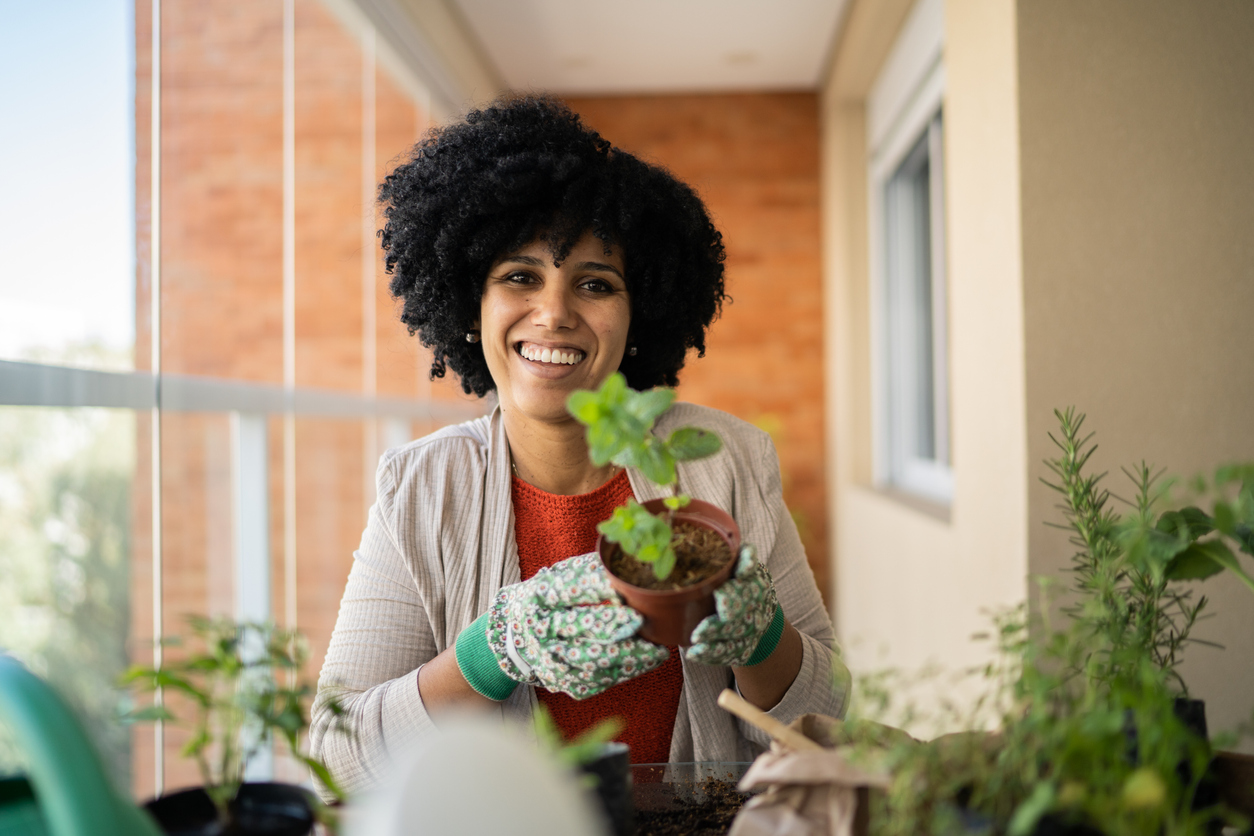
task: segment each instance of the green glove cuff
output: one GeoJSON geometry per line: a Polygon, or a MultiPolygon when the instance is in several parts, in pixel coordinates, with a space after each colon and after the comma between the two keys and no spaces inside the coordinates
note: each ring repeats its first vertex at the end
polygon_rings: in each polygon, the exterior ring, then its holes
{"type": "Polygon", "coordinates": [[[473,689],[484,697],[496,701],[503,701],[511,695],[518,683],[500,669],[499,662],[489,645],[487,637],[489,614],[485,612],[460,633],[455,642],[455,655],[461,673],[473,689]]]}
{"type": "Polygon", "coordinates": [[[744,665],[748,666],[755,666],[765,661],[774,651],[782,638],[785,620],[781,605],[777,607],[775,613],[770,624],[760,640],[752,655],[744,665]]]}

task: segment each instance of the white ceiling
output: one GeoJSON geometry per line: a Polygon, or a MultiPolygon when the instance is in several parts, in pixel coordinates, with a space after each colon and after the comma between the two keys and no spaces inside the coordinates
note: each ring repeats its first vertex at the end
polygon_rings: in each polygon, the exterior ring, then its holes
{"type": "Polygon", "coordinates": [[[542,89],[569,95],[581,94],[731,91],[816,88],[847,0],[453,0],[512,90],[542,89]]]}

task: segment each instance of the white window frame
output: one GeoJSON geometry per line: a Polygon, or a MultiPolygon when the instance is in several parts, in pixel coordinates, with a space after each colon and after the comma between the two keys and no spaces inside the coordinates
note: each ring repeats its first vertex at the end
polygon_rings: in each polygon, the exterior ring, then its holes
{"type": "Polygon", "coordinates": [[[952,504],[953,478],[950,453],[948,343],[944,209],[943,102],[946,76],[943,61],[943,0],[918,0],[869,95],[867,105],[869,266],[871,281],[871,365],[874,480],[879,487],[897,490],[946,506],[952,504]],[[914,396],[900,374],[890,381],[891,358],[911,355],[910,335],[892,327],[892,320],[901,316],[890,303],[887,249],[886,189],[895,174],[922,138],[926,137],[929,169],[932,364],[933,458],[918,457],[910,440],[920,432],[915,411],[900,406],[914,396]]]}

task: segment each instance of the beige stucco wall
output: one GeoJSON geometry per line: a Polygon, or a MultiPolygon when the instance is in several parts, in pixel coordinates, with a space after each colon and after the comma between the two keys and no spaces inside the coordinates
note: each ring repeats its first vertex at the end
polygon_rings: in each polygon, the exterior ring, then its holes
{"type": "Polygon", "coordinates": [[[1025,436],[1014,5],[1008,1],[948,0],[945,10],[945,121],[954,499],[949,514],[933,514],[871,486],[869,283],[867,271],[865,97],[911,3],[862,0],[853,4],[824,87],[822,118],[825,265],[831,455],[829,466],[835,563],[834,616],[851,668],[859,672],[891,666],[913,670],[931,661],[954,671],[984,658],[985,648],[969,637],[987,625],[987,610],[1022,600],[1027,566],[1027,456],[1025,436]]]}
{"type": "MultiPolygon", "coordinates": [[[[1046,432],[1055,426],[1051,409],[1072,404],[1088,414],[1087,427],[1097,432],[1096,469],[1112,471],[1107,485],[1118,493],[1130,493],[1118,466],[1146,459],[1185,477],[1209,470],[1222,461],[1254,458],[1254,3],[1244,0],[1102,0],[1019,0],[1018,13],[1024,298],[1025,302],[1030,566],[1032,573],[1056,574],[1071,554],[1064,534],[1047,528],[1056,499],[1035,477],[1045,472],[1039,461],[1053,453],[1046,432]]],[[[1183,672],[1196,696],[1207,699],[1211,729],[1231,728],[1254,711],[1254,595],[1225,577],[1200,584],[1218,616],[1198,627],[1195,634],[1227,645],[1224,651],[1195,647],[1183,672]]]]}

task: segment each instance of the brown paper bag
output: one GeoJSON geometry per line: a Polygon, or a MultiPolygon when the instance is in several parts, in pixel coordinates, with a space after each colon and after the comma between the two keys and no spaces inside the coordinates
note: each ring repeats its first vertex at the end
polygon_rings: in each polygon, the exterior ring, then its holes
{"type": "MultiPolygon", "coordinates": [[[[795,753],[773,743],[771,749],[758,757],[739,783],[740,791],[765,790],[749,800],[734,821],[728,836],[854,836],[860,795],[864,806],[868,787],[887,787],[891,776],[879,765],[860,758],[857,765],[850,760],[852,738],[843,721],[822,715],[810,714],[800,718],[790,726],[825,747],[825,751],[795,753]]],[[[904,733],[891,727],[861,723],[859,737],[886,747],[901,740],[914,740],[904,733]]]]}

